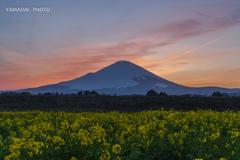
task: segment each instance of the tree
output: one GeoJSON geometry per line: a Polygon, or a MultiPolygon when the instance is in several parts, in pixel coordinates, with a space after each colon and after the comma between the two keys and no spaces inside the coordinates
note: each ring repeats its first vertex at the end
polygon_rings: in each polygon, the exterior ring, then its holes
{"type": "Polygon", "coordinates": [[[25,96],[33,95],[29,92],[22,92],[21,95],[27,95],[25,96]]]}
{"type": "Polygon", "coordinates": [[[91,95],[97,95],[99,94],[95,91],[91,91],[90,94],[91,95]]]}
{"type": "Polygon", "coordinates": [[[214,97],[218,97],[223,96],[218,90],[217,92],[213,92],[212,96],[214,97]]]}
{"type": "Polygon", "coordinates": [[[158,94],[156,91],[152,89],[153,90],[149,90],[146,95],[147,96],[157,96],[158,94]]]}
{"type": "Polygon", "coordinates": [[[89,95],[90,93],[90,91],[86,90],[84,93],[84,95],[89,95]]]}
{"type": "Polygon", "coordinates": [[[159,96],[166,97],[169,95],[164,92],[160,92],[159,96]]]}
{"type": "Polygon", "coordinates": [[[49,96],[53,94],[49,92],[48,92],[47,92],[42,95],[49,96]]]}
{"type": "Polygon", "coordinates": [[[79,91],[77,95],[83,95],[82,91],[83,90],[79,91]]]}

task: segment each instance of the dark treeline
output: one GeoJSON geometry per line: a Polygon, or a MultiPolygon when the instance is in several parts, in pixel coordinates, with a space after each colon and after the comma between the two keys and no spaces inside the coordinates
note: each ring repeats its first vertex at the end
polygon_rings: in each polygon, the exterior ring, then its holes
{"type": "MultiPolygon", "coordinates": [[[[92,90],[94,91],[84,90],[86,91],[80,91],[76,94],[72,93],[74,94],[65,94],[57,92],[51,92],[39,93],[36,95],[41,96],[41,95],[48,96],[52,96],[67,95],[99,95],[96,91],[92,90]]],[[[29,95],[27,96],[33,95],[29,92],[15,92],[9,91],[11,92],[2,92],[0,95],[29,95]]]]}
{"type": "MultiPolygon", "coordinates": [[[[44,95],[45,96],[57,96],[62,95],[60,96],[67,95],[85,95],[83,96],[89,95],[93,95],[98,96],[96,95],[101,95],[105,96],[105,94],[100,94],[93,90],[93,91],[86,90],[84,91],[80,91],[76,94],[72,93],[73,94],[66,94],[60,93],[60,94],[57,92],[53,93],[49,92],[43,93],[39,93],[36,95],[40,96],[44,95]]],[[[145,96],[158,96],[165,97],[170,96],[167,93],[163,92],[158,93],[154,90],[152,89],[148,91],[145,96]]],[[[0,95],[21,95],[28,96],[33,95],[29,92],[2,92],[0,95]]],[[[214,92],[213,92],[211,96],[214,97],[226,97],[229,95],[222,93],[221,93],[218,91],[214,92]]],[[[183,95],[176,95],[174,96],[187,97],[205,97],[207,96],[203,96],[194,94],[187,94],[183,95]]],[[[113,95],[116,96],[116,94],[113,95]]]]}
{"type": "Polygon", "coordinates": [[[35,95],[33,95],[27,92],[19,93],[7,92],[0,94],[0,111],[30,111],[34,110],[51,111],[67,111],[71,112],[88,111],[106,112],[110,111],[129,112],[137,112],[145,110],[157,110],[163,108],[167,110],[171,109],[185,111],[202,109],[203,110],[208,110],[208,109],[220,111],[230,110],[235,111],[240,111],[240,97],[231,97],[225,96],[220,93],[214,92],[212,96],[207,97],[190,95],[175,96],[160,92],[155,95],[147,94],[144,96],[137,95],[127,96],[114,96],[99,94],[96,92],[88,91],[90,92],[81,92],[76,94],[46,93],[35,95]]]}

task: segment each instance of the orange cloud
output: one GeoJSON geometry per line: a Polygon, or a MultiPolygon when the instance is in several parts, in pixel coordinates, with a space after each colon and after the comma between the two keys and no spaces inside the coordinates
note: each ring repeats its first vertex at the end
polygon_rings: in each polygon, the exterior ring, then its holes
{"type": "MultiPolygon", "coordinates": [[[[149,55],[153,55],[160,54],[153,50],[153,49],[175,44],[179,41],[186,39],[200,36],[218,32],[232,26],[240,24],[239,4],[223,12],[217,12],[213,14],[208,13],[202,14],[196,14],[189,18],[173,22],[164,26],[158,26],[154,29],[142,33],[131,39],[125,41],[125,43],[119,43],[117,42],[105,45],[97,44],[88,44],[87,46],[77,47],[67,46],[69,47],[61,46],[63,49],[40,51],[29,50],[25,53],[23,49],[15,47],[9,44],[4,44],[3,50],[1,47],[0,54],[0,90],[11,89],[17,89],[42,85],[64,81],[79,77],[89,72],[97,71],[103,67],[120,60],[127,60],[135,62],[140,65],[155,70],[159,70],[158,66],[165,65],[165,67],[160,68],[165,74],[183,70],[190,61],[193,62],[205,57],[199,56],[189,56],[190,53],[213,43],[219,39],[216,39],[185,52],[168,58],[163,60],[145,61],[149,55]]],[[[225,53],[209,54],[207,58],[217,56],[224,56],[225,53]]],[[[31,44],[31,34],[27,43],[27,44],[31,44]]]]}

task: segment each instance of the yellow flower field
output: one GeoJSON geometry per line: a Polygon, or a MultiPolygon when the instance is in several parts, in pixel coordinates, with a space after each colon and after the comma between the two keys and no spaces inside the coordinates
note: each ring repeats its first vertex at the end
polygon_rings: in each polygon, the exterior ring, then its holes
{"type": "Polygon", "coordinates": [[[87,159],[91,160],[98,159],[104,160],[131,159],[143,159],[170,160],[178,159],[187,160],[192,159],[223,160],[238,159],[240,155],[240,112],[235,113],[230,111],[221,112],[211,111],[196,111],[182,112],[172,110],[168,111],[162,110],[156,111],[146,111],[134,113],[128,113],[110,112],[106,113],[88,112],[73,113],[61,112],[43,112],[39,111],[29,112],[0,112],[0,159],[8,160],[13,159],[42,159],[50,160],[55,159],[74,160],[87,159]]]}

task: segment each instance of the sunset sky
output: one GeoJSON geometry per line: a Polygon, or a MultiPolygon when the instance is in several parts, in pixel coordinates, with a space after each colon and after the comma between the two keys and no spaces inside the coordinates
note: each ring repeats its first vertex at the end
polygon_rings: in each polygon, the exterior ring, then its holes
{"type": "Polygon", "coordinates": [[[11,90],[35,87],[67,81],[84,75],[89,72],[95,72],[119,60],[126,60],[134,63],[161,77],[179,84],[192,87],[213,86],[232,88],[240,88],[240,0],[234,0],[140,0],[0,0],[0,90],[11,90]],[[8,12],[5,7],[23,7],[30,7],[30,12],[8,12]],[[31,7],[42,7],[40,6],[51,7],[51,12],[33,12],[31,7]]]}

